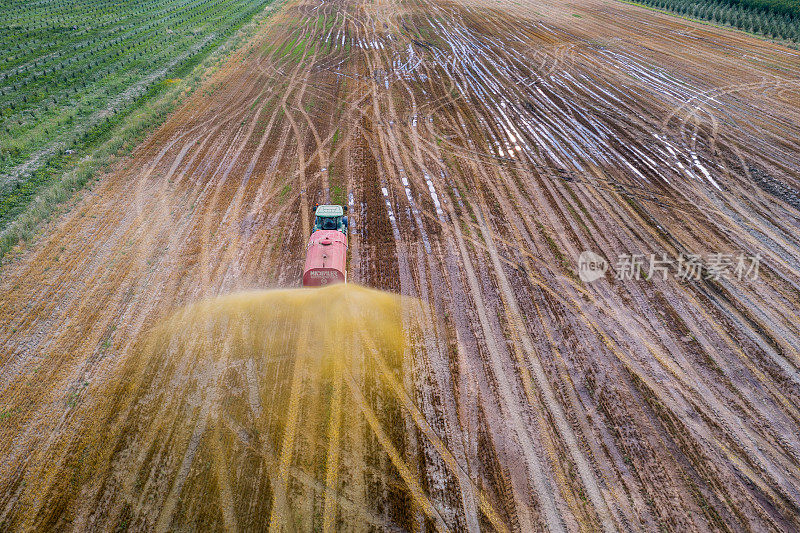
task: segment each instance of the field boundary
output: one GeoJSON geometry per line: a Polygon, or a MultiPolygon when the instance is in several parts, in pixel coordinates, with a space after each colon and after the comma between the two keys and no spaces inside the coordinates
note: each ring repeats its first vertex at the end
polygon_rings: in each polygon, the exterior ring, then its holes
{"type": "Polygon", "coordinates": [[[258,27],[284,4],[283,0],[273,0],[218,45],[188,58],[165,75],[164,80],[153,85],[140,97],[138,102],[116,117],[116,125],[99,134],[96,146],[78,160],[70,154],[62,153],[52,165],[58,169],[58,176],[39,190],[34,199],[0,231],[0,268],[11,259],[21,254],[27,246],[45,231],[46,222],[70,209],[68,202],[76,197],[76,193],[84,190],[100,179],[100,175],[129,155],[133,149],[168,119],[169,115],[188,97],[194,93],[245,41],[254,35],[258,27]]]}
{"type": "Polygon", "coordinates": [[[652,6],[644,3],[631,0],[614,0],[617,2],[644,8],[649,10],[667,15],[673,17],[678,18],[708,26],[725,30],[732,31],[753,37],[765,41],[782,45],[795,50],[800,49],[800,43],[785,39],[772,38],[765,35],[748,31],[735,26],[717,23],[705,19],[692,17],[670,10],[652,6]]]}

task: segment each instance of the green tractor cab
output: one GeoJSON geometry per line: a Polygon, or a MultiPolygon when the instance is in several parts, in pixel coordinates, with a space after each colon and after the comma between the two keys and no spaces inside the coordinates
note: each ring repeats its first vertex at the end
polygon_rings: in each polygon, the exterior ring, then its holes
{"type": "Polygon", "coordinates": [[[315,208],[315,216],[314,225],[312,232],[320,230],[334,230],[342,233],[347,234],[348,222],[347,217],[345,213],[348,207],[339,205],[317,205],[315,208]]]}

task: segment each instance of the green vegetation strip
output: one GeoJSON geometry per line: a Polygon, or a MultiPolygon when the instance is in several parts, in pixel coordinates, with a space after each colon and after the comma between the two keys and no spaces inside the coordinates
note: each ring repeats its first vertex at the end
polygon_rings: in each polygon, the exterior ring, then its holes
{"type": "Polygon", "coordinates": [[[713,1],[701,0],[635,0],[627,3],[638,4],[674,13],[681,16],[710,22],[717,25],[731,27],[764,37],[796,43],[800,43],[800,0],[717,0],[713,1]]]}
{"type": "Polygon", "coordinates": [[[29,238],[37,223],[108,163],[113,155],[132,147],[149,130],[163,120],[181,98],[196,88],[204,73],[250,32],[236,32],[272,0],[138,0],[121,2],[102,0],[47,0],[33,2],[10,0],[0,12],[0,257],[20,239],[29,238]]]}

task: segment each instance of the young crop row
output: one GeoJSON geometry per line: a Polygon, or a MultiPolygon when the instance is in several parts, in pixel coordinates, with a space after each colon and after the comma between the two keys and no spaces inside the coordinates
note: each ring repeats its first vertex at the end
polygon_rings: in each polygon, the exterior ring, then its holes
{"type": "Polygon", "coordinates": [[[0,230],[19,212],[42,185],[52,179],[65,155],[76,154],[100,137],[160,86],[190,68],[272,0],[137,0],[129,2],[114,0],[44,0],[33,2],[10,0],[0,13],[0,230]]]}
{"type": "Polygon", "coordinates": [[[778,0],[635,0],[638,2],[650,6],[674,12],[681,15],[708,21],[721,25],[725,25],[767,37],[800,43],[800,4],[796,1],[778,0]]]}

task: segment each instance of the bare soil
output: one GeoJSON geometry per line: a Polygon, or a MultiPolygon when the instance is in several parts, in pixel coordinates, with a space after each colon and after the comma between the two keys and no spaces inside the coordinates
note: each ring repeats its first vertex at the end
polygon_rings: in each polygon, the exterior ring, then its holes
{"type": "MultiPolygon", "coordinates": [[[[743,35],[615,2],[394,0],[318,2],[289,0],[225,66],[125,160],[107,174],[0,270],[0,530],[157,529],[542,530],[795,531],[800,522],[800,52],[743,35]],[[410,345],[386,365],[378,358],[358,368],[315,378],[314,363],[203,366],[203,387],[169,366],[170,359],[142,360],[146,335],[187,304],[244,290],[299,286],[312,205],[343,197],[350,205],[350,281],[410,297],[402,316],[410,345]],[[759,279],[615,280],[619,254],[706,254],[760,255],[759,279]],[[268,437],[255,434],[262,422],[242,406],[250,390],[238,379],[254,368],[270,371],[254,378],[266,395],[281,390],[268,437]],[[612,265],[605,278],[589,283],[579,280],[577,259],[585,249],[599,253],[612,265]],[[104,404],[108,417],[92,419],[82,406],[104,404]],[[167,424],[153,401],[178,406],[167,424]],[[160,372],[183,377],[148,389],[160,372]],[[315,380],[313,402],[304,396],[303,383],[315,380]],[[229,420],[207,413],[240,413],[229,420]]],[[[336,327],[331,317],[320,316],[319,327],[336,327]]]]}

